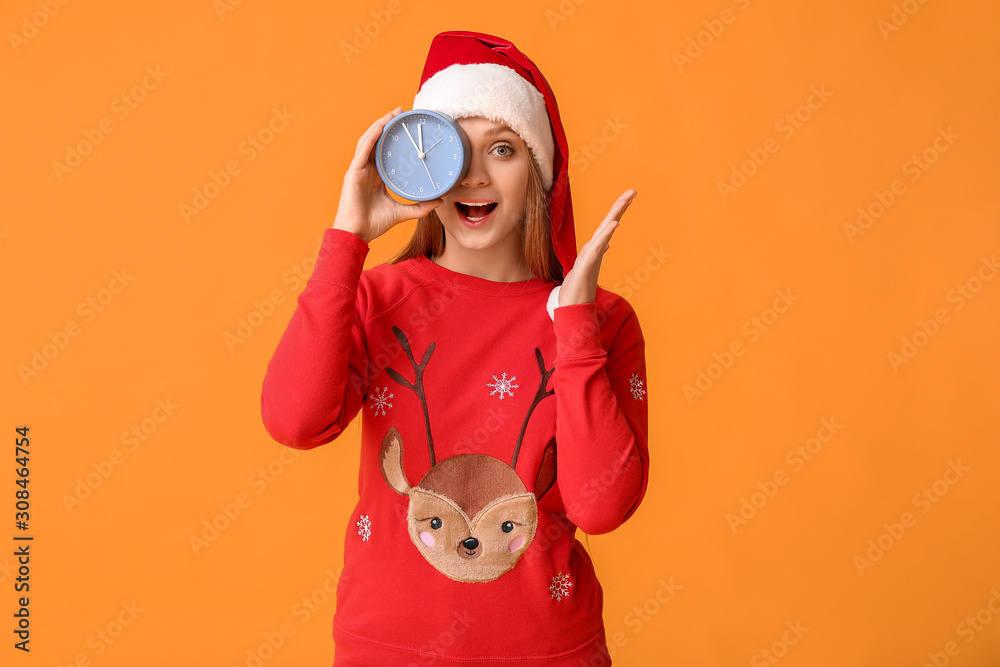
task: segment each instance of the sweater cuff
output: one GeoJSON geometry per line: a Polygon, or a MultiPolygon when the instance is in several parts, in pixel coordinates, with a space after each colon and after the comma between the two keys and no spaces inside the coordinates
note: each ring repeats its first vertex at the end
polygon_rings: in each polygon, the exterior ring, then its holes
{"type": "Polygon", "coordinates": [[[324,233],[321,245],[310,280],[320,280],[341,286],[356,294],[366,257],[370,250],[369,244],[356,234],[342,229],[327,228],[324,233]]]}
{"type": "Polygon", "coordinates": [[[554,309],[553,323],[557,345],[557,359],[598,356],[607,354],[601,345],[600,334],[600,328],[597,316],[597,306],[595,302],[584,303],[561,306],[554,309]]]}

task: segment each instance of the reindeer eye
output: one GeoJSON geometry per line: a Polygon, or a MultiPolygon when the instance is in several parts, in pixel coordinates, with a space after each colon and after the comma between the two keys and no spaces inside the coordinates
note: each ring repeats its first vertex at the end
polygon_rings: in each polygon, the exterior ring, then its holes
{"type": "Polygon", "coordinates": [[[512,522],[508,521],[507,521],[502,524],[501,528],[502,528],[503,532],[508,533],[512,531],[514,527],[512,522]]]}
{"type": "Polygon", "coordinates": [[[436,530],[441,528],[443,524],[440,518],[435,517],[431,519],[430,526],[431,524],[432,529],[436,530]]]}

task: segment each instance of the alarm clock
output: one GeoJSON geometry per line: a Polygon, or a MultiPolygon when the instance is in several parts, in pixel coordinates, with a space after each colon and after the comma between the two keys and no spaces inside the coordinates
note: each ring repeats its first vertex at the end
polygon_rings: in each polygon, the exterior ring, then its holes
{"type": "Polygon", "coordinates": [[[388,189],[403,198],[412,201],[428,201],[441,197],[465,177],[469,169],[471,152],[468,137],[460,125],[447,114],[429,110],[415,109],[396,116],[385,126],[376,146],[376,165],[379,174],[388,189]]]}

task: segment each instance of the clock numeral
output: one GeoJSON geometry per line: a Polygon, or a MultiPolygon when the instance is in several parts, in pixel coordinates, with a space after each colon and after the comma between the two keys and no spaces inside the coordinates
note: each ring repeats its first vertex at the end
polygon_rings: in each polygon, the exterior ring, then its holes
{"type": "Polygon", "coordinates": [[[453,155],[453,159],[457,159],[457,153],[454,153],[453,155]]]}
{"type": "Polygon", "coordinates": [[[391,151],[387,151],[386,156],[387,157],[391,157],[391,151]]]}
{"type": "Polygon", "coordinates": [[[449,176],[453,176],[453,174],[454,176],[453,171],[449,171],[449,176]]]}
{"type": "Polygon", "coordinates": [[[419,190],[422,194],[424,192],[424,188],[422,185],[419,189],[419,190]]]}
{"type": "Polygon", "coordinates": [[[435,188],[438,189],[441,187],[440,184],[441,183],[435,183],[435,188]]]}
{"type": "Polygon", "coordinates": [[[391,135],[393,141],[397,141],[399,138],[398,134],[395,134],[391,135]]]}
{"type": "Polygon", "coordinates": [[[389,172],[391,176],[395,174],[395,169],[393,168],[392,170],[391,168],[389,172]]]}
{"type": "Polygon", "coordinates": [[[449,136],[449,142],[454,142],[454,136],[452,135],[453,136],[449,136]]]}

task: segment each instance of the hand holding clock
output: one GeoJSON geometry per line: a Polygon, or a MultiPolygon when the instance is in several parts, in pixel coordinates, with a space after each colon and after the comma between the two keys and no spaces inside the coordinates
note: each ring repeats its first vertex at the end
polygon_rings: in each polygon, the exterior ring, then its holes
{"type": "MultiPolygon", "coordinates": [[[[399,189],[398,185],[379,173],[380,166],[377,162],[377,145],[387,125],[404,110],[398,107],[371,125],[358,141],[355,155],[346,173],[336,216],[333,227],[354,233],[367,242],[380,236],[400,222],[421,217],[444,203],[441,197],[408,205],[399,203],[390,196],[385,186],[394,186],[400,195],[417,198],[421,194],[399,189]]],[[[572,268],[564,278],[559,291],[559,306],[595,302],[597,282],[604,253],[610,248],[609,241],[620,220],[637,193],[631,189],[618,198],[591,238],[580,250],[572,268]]],[[[441,138],[424,151],[421,124],[417,124],[419,144],[413,138],[405,122],[401,119],[400,123],[409,139],[436,191],[438,187],[428,169],[424,158],[442,139],[441,138]]],[[[464,177],[469,161],[459,157],[464,149],[458,149],[454,156],[458,161],[448,173],[442,193],[464,177]]],[[[452,128],[458,133],[450,141],[457,137],[460,145],[465,144],[464,151],[468,153],[467,139],[455,123],[452,128]]]]}
{"type": "Polygon", "coordinates": [[[582,246],[572,268],[564,278],[559,290],[559,306],[595,302],[597,282],[604,253],[610,248],[609,241],[614,231],[619,225],[619,221],[637,194],[636,190],[630,189],[617,199],[608,214],[595,231],[591,239],[582,246]]]}
{"type": "Polygon", "coordinates": [[[402,107],[398,107],[374,122],[359,139],[354,157],[345,175],[336,217],[332,227],[355,233],[368,243],[380,236],[400,222],[420,218],[443,203],[441,198],[407,205],[399,203],[389,195],[378,172],[375,161],[375,147],[385,125],[402,111],[402,107]]]}

